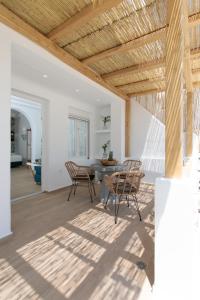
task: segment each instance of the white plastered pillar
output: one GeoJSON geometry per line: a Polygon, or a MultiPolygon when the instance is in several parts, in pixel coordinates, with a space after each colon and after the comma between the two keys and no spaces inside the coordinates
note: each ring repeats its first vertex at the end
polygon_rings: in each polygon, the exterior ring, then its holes
{"type": "Polygon", "coordinates": [[[11,213],[10,190],[10,108],[11,86],[11,42],[4,31],[3,27],[0,23],[0,239],[7,236],[11,234],[11,213]]]}
{"type": "Polygon", "coordinates": [[[113,152],[114,156],[114,158],[118,160],[119,161],[124,160],[125,154],[125,101],[116,99],[111,104],[111,148],[113,152]]]}

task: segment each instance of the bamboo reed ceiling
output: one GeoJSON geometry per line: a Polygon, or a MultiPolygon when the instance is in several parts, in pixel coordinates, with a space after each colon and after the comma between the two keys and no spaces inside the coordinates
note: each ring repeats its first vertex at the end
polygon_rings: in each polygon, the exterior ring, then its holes
{"type": "Polygon", "coordinates": [[[96,71],[101,74],[105,74],[117,70],[124,69],[133,65],[139,64],[152,61],[156,59],[159,59],[165,55],[165,44],[157,41],[156,42],[144,45],[144,46],[134,50],[134,49],[130,51],[112,56],[99,61],[91,65],[94,69],[96,71]]]}
{"type": "Polygon", "coordinates": [[[192,69],[195,71],[199,69],[200,69],[200,60],[194,60],[192,63],[192,69]]]}
{"type": "MultiPolygon", "coordinates": [[[[84,68],[91,70],[96,74],[110,86],[128,95],[154,89],[160,90],[165,88],[165,44],[167,29],[167,0],[126,0],[122,1],[112,0],[103,0],[99,1],[85,0],[56,0],[52,1],[48,0],[1,0],[2,5],[38,31],[70,55],[81,62],[84,68]]],[[[188,0],[189,20],[190,26],[189,30],[191,53],[191,64],[193,71],[200,70],[200,0],[188,0]]]]}
{"type": "Polygon", "coordinates": [[[34,0],[36,1],[28,0],[4,0],[0,2],[8,8],[25,21],[30,24],[41,32],[46,34],[65,21],[65,20],[70,18],[76,14],[86,6],[92,2],[89,0],[75,0],[77,1],[69,0],[55,0],[51,1],[47,0],[34,0]]]}
{"type": "Polygon", "coordinates": [[[89,56],[113,47],[117,46],[153,31],[165,25],[166,21],[165,1],[158,1],[153,0],[149,1],[146,1],[146,6],[142,8],[137,5],[132,6],[131,3],[138,2],[140,1],[131,1],[133,2],[124,1],[116,7],[92,20],[76,32],[77,37],[75,40],[75,35],[71,36],[60,41],[60,46],[66,45],[65,49],[81,48],[79,56],[83,59],[89,56]],[[88,49],[89,55],[87,52],[88,49]]]}
{"type": "MultiPolygon", "coordinates": [[[[118,77],[108,79],[107,81],[111,84],[117,87],[124,85],[126,85],[134,82],[135,83],[149,79],[159,78],[164,78],[164,68],[159,68],[154,71],[147,71],[141,72],[137,74],[131,74],[131,73],[118,77]]],[[[134,91],[133,92],[134,94],[134,91]]]]}
{"type": "Polygon", "coordinates": [[[190,34],[190,41],[191,49],[194,49],[200,47],[200,25],[198,25],[196,26],[192,28],[191,27],[190,34]]]}
{"type": "Polygon", "coordinates": [[[200,10],[200,1],[198,0],[189,0],[188,2],[188,6],[190,15],[198,13],[200,10]]]}

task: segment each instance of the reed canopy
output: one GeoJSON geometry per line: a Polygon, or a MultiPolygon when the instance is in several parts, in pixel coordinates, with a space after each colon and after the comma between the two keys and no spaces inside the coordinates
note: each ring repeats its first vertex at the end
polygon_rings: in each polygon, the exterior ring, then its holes
{"type": "MultiPolygon", "coordinates": [[[[168,28],[167,15],[167,0],[56,0],[52,1],[46,0],[37,1],[27,0],[2,0],[0,10],[0,21],[4,21],[6,12],[15,16],[30,26],[65,52],[74,64],[77,64],[78,68],[86,70],[90,77],[94,74],[94,77],[101,83],[115,92],[128,97],[154,91],[163,91],[165,88],[165,72],[166,38],[168,28]]],[[[198,87],[200,82],[200,0],[186,0],[188,9],[190,56],[192,72],[192,78],[194,87],[198,87]]]]}

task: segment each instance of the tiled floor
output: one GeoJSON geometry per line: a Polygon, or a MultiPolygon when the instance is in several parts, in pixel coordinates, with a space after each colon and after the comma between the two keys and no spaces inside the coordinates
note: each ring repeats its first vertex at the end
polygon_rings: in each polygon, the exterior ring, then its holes
{"type": "Polygon", "coordinates": [[[84,300],[93,299],[97,300],[118,299],[134,300],[138,299],[146,277],[153,284],[154,243],[153,241],[154,231],[153,208],[153,185],[142,183],[139,200],[143,221],[140,222],[133,205],[129,209],[124,202],[120,207],[118,223],[114,225],[113,210],[111,204],[106,211],[96,197],[95,203],[90,204],[87,188],[78,188],[76,197],[67,202],[67,189],[51,193],[46,193],[15,203],[12,207],[13,229],[14,235],[0,244],[0,300],[27,299],[59,299],[84,300]],[[146,266],[145,271],[139,268],[140,262],[144,262],[146,266]]]}

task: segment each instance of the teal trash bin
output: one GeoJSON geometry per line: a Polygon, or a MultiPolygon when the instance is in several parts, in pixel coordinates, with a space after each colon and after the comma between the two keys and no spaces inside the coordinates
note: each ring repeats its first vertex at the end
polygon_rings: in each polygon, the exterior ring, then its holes
{"type": "Polygon", "coordinates": [[[36,184],[41,185],[41,166],[35,166],[34,168],[35,172],[35,176],[34,177],[36,184]]]}

